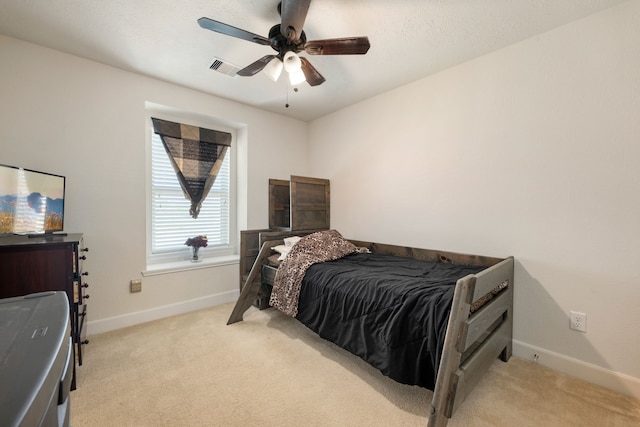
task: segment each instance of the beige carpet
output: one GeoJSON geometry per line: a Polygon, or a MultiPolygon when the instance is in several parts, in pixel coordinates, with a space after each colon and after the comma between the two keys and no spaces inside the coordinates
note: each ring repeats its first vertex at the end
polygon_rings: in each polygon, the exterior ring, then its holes
{"type": "MultiPolygon", "coordinates": [[[[233,304],[225,305],[94,336],[85,348],[84,365],[78,369],[78,389],[72,393],[72,423],[73,427],[121,426],[425,426],[432,393],[426,389],[398,384],[347,352],[319,338],[298,322],[272,309],[261,311],[252,308],[245,316],[245,322],[225,326],[233,304]]],[[[496,361],[489,372],[450,421],[448,426],[640,426],[640,402],[514,357],[507,363],[496,361]]]]}

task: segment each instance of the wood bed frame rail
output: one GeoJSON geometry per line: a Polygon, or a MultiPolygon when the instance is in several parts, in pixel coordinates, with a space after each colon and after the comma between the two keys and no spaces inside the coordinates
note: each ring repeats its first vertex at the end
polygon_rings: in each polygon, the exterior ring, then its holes
{"type": "Polygon", "coordinates": [[[261,287],[261,268],[272,252],[272,247],[284,243],[282,238],[277,240],[265,241],[262,245],[245,283],[241,290],[240,295],[228,320],[227,325],[242,321],[244,313],[249,309],[258,295],[261,287]]]}

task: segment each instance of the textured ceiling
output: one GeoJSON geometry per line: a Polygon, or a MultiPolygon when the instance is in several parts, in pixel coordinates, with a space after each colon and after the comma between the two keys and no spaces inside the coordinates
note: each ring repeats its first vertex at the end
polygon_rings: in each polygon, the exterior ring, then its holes
{"type": "Polygon", "coordinates": [[[201,29],[195,21],[203,16],[267,37],[270,28],[279,22],[276,0],[45,0],[0,0],[0,33],[127,70],[150,76],[303,120],[311,120],[375,95],[533,36],[623,2],[616,0],[312,0],[304,28],[308,40],[367,35],[372,46],[366,55],[326,56],[306,56],[326,79],[324,84],[313,88],[303,83],[295,93],[283,76],[276,84],[262,73],[252,77],[231,77],[208,69],[215,57],[242,68],[263,56],[274,53],[271,48],[201,29]]]}

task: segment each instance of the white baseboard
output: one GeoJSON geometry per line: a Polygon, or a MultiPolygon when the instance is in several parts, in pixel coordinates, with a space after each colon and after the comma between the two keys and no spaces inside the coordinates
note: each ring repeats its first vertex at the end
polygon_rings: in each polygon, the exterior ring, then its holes
{"type": "Polygon", "coordinates": [[[235,301],[238,299],[239,291],[235,290],[168,305],[157,307],[150,309],[118,316],[88,322],[87,327],[87,334],[92,335],[101,333],[155,320],[202,309],[213,306],[235,301]]]}
{"type": "Polygon", "coordinates": [[[537,363],[550,368],[601,386],[632,397],[640,400],[640,379],[623,374],[544,349],[521,342],[513,340],[513,354],[518,357],[530,361],[534,360],[534,355],[537,355],[537,363]]]}

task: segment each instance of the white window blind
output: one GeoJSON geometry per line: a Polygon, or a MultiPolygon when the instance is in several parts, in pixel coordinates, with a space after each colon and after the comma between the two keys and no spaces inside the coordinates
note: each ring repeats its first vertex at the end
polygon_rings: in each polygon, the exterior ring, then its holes
{"type": "Polygon", "coordinates": [[[158,134],[152,133],[151,150],[151,191],[152,195],[151,208],[151,258],[159,258],[163,255],[178,254],[186,254],[188,248],[184,244],[188,238],[200,235],[206,235],[208,239],[208,246],[200,251],[201,255],[206,256],[215,252],[223,252],[229,250],[230,244],[229,238],[230,232],[230,168],[231,150],[227,150],[222,166],[213,186],[202,205],[198,219],[193,219],[189,213],[190,203],[185,197],[158,134]]]}

